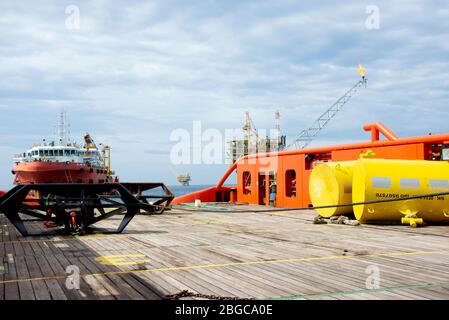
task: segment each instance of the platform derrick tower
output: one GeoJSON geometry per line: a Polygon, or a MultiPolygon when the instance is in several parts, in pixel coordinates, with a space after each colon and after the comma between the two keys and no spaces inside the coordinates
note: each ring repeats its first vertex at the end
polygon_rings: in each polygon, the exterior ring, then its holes
{"type": "Polygon", "coordinates": [[[280,115],[279,111],[276,111],[275,116],[275,122],[274,137],[264,136],[265,137],[260,136],[248,111],[244,112],[244,119],[242,129],[243,135],[243,139],[239,139],[235,138],[228,142],[228,147],[227,158],[231,163],[235,163],[240,158],[246,155],[261,152],[267,152],[278,151],[285,147],[285,136],[281,136],[280,119],[280,115]]]}

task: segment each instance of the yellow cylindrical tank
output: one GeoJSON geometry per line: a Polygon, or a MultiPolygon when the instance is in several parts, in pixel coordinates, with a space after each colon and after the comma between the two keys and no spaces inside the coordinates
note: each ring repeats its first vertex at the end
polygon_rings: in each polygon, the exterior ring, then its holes
{"type": "MultiPolygon", "coordinates": [[[[352,188],[353,168],[356,162],[357,161],[343,161],[341,162],[328,162],[318,164],[312,171],[309,180],[309,194],[314,207],[320,206],[346,204],[350,204],[352,200],[352,188]]],[[[316,210],[321,216],[326,218],[337,215],[350,214],[352,213],[352,207],[350,206],[345,207],[318,209],[316,210]]]]}
{"type": "MultiPolygon", "coordinates": [[[[442,161],[404,160],[369,159],[358,159],[353,169],[352,198],[353,203],[375,200],[395,199],[418,195],[445,192],[449,192],[449,163],[442,161]]],[[[401,222],[401,218],[411,215],[429,222],[442,222],[449,223],[449,195],[432,197],[374,204],[354,205],[353,209],[355,216],[360,223],[375,222],[401,222]]]]}

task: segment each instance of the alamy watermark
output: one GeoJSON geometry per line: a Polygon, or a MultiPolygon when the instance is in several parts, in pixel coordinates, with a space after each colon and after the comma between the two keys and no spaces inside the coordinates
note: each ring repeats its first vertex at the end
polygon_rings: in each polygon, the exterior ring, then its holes
{"type": "Polygon", "coordinates": [[[369,275],[368,276],[365,281],[366,289],[372,290],[373,289],[379,289],[380,287],[380,283],[381,279],[380,274],[380,268],[376,265],[370,265],[365,269],[365,273],[369,275]]]}
{"type": "Polygon", "coordinates": [[[70,265],[66,267],[66,271],[67,277],[65,283],[67,289],[72,290],[79,290],[80,288],[80,270],[78,266],[74,265],[70,265]]]}
{"type": "Polygon", "coordinates": [[[6,264],[0,264],[0,275],[3,274],[7,274],[9,270],[8,265],[9,264],[4,263],[6,264]]]}
{"type": "Polygon", "coordinates": [[[365,11],[368,15],[365,21],[365,27],[369,30],[376,30],[380,29],[380,10],[378,6],[376,5],[368,5],[365,11]]]}
{"type": "Polygon", "coordinates": [[[65,25],[68,30],[80,30],[81,26],[81,22],[80,11],[79,7],[75,5],[70,5],[66,6],[65,11],[66,15],[68,15],[65,20],[65,25]]]}
{"type": "Polygon", "coordinates": [[[242,129],[228,129],[220,130],[213,128],[203,129],[201,121],[192,121],[192,131],[183,128],[179,128],[172,131],[169,138],[172,144],[170,151],[170,160],[173,165],[188,164],[199,164],[206,165],[230,163],[230,157],[232,152],[243,155],[244,154],[262,153],[272,151],[271,157],[248,157],[246,162],[273,166],[277,158],[276,150],[277,132],[275,129],[265,130],[261,129],[251,133],[249,137],[242,136],[242,129]]]}

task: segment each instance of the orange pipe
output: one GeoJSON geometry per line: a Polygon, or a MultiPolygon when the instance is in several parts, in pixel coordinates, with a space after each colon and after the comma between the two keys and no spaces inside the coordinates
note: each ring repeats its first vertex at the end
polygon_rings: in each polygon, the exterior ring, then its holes
{"type": "Polygon", "coordinates": [[[224,183],[232,173],[237,167],[237,163],[241,160],[245,158],[246,156],[238,160],[230,166],[222,177],[219,181],[216,186],[216,188],[220,188],[222,187],[224,183]]]}
{"type": "MultiPolygon", "coordinates": [[[[237,168],[237,164],[241,162],[249,159],[270,157],[277,156],[297,155],[299,154],[322,153],[326,153],[334,151],[343,150],[373,147],[399,145],[403,144],[424,143],[447,141],[449,142],[449,134],[439,134],[405,138],[399,138],[389,129],[380,123],[375,123],[377,129],[392,140],[380,141],[376,141],[375,145],[371,142],[365,142],[350,144],[304,149],[293,150],[277,152],[272,152],[258,153],[245,156],[241,158],[231,165],[217,184],[216,187],[220,189],[224,183],[233,171],[237,168]]],[[[369,124],[365,126],[370,126],[369,124]]]]}
{"type": "Polygon", "coordinates": [[[393,133],[390,129],[380,122],[373,122],[375,123],[365,124],[362,128],[366,131],[371,131],[372,137],[371,142],[375,142],[379,141],[379,132],[383,134],[389,141],[394,141],[399,139],[397,135],[393,133]]]}
{"type": "Polygon", "coordinates": [[[193,202],[197,199],[201,199],[204,202],[215,202],[216,200],[216,192],[219,191],[230,191],[235,190],[235,187],[230,187],[227,186],[218,188],[214,187],[211,187],[197,191],[184,195],[179,196],[174,199],[171,203],[173,204],[177,204],[189,202],[193,202]]]}

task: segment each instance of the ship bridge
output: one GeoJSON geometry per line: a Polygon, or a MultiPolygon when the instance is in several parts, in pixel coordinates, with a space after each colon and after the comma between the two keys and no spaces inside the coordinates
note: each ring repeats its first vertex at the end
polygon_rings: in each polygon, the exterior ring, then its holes
{"type": "Polygon", "coordinates": [[[102,161],[100,152],[96,149],[88,149],[80,148],[73,146],[54,146],[51,145],[47,146],[36,146],[30,149],[23,153],[17,155],[13,158],[17,162],[31,162],[35,161],[56,162],[65,162],[84,163],[88,162],[93,165],[101,165],[102,161]]]}

